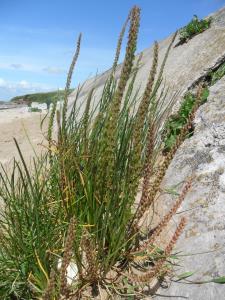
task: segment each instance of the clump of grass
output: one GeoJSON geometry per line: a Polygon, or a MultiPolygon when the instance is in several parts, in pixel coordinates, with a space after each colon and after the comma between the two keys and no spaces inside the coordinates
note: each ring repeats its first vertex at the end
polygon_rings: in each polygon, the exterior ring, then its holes
{"type": "Polygon", "coordinates": [[[30,112],[42,112],[42,109],[41,109],[34,107],[32,108],[31,106],[29,109],[30,112]]]}
{"type": "MultiPolygon", "coordinates": [[[[176,114],[170,116],[165,125],[164,140],[164,154],[171,150],[174,145],[175,145],[177,138],[180,134],[182,129],[187,124],[193,109],[198,107],[206,102],[209,95],[209,87],[212,86],[225,75],[225,63],[223,63],[214,70],[209,72],[204,79],[202,84],[204,85],[201,95],[201,99],[197,99],[198,97],[196,93],[191,92],[187,92],[184,97],[181,104],[180,108],[176,114]]],[[[193,129],[193,124],[191,124],[186,136],[186,137],[190,137],[193,133],[194,127],[193,129]]]]}
{"type": "Polygon", "coordinates": [[[209,28],[212,21],[212,18],[204,19],[199,20],[199,19],[196,14],[194,16],[190,22],[184,27],[179,31],[179,36],[180,42],[179,40],[179,45],[185,43],[196,35],[201,33],[209,28]]]}
{"type": "MultiPolygon", "coordinates": [[[[2,299],[31,299],[43,297],[43,299],[65,299],[82,298],[82,293],[89,288],[96,294],[100,285],[108,291],[113,290],[119,277],[129,278],[129,269],[136,257],[135,253],[139,248],[141,230],[139,223],[144,213],[152,204],[166,170],[177,148],[182,141],[186,127],[180,134],[162,166],[157,166],[157,158],[162,155],[163,145],[163,138],[162,134],[166,119],[174,99],[167,99],[168,91],[162,87],[163,71],[168,56],[176,35],[172,39],[158,73],[158,44],[155,42],[153,63],[150,67],[148,82],[143,95],[134,89],[135,80],[141,61],[141,54],[135,63],[135,55],[140,19],[140,9],[135,6],[131,11],[120,35],[112,71],[96,104],[94,102],[94,88],[90,90],[84,103],[79,102],[80,88],[78,88],[73,106],[69,113],[67,108],[68,96],[73,70],[79,54],[81,38],[79,37],[75,54],[68,76],[62,113],[54,105],[51,113],[48,132],[49,150],[43,158],[35,158],[31,169],[26,165],[19,147],[16,143],[21,158],[22,164],[15,161],[11,177],[3,168],[1,173],[0,194],[4,204],[0,220],[1,229],[0,250],[0,295],[2,299]],[[125,58],[119,80],[116,82],[114,75],[119,56],[122,39],[129,20],[130,24],[125,58]],[[68,269],[72,263],[76,265],[77,273],[72,280],[72,286],[68,281],[68,269]],[[56,115],[58,130],[58,138],[53,139],[53,127],[56,115]],[[139,206],[135,205],[139,185],[143,191],[139,206]],[[144,185],[140,184],[144,175],[144,185]]],[[[145,270],[136,278],[141,282],[151,274],[157,277],[164,269],[165,258],[169,255],[184,226],[184,219],[180,224],[168,246],[160,252],[152,252],[153,241],[146,236],[145,254],[151,261],[152,270],[145,270]]],[[[188,191],[186,186],[179,199],[159,224],[158,235],[168,223],[188,191]]]]}
{"type": "Polygon", "coordinates": [[[50,204],[54,201],[50,193],[46,157],[40,158],[34,161],[32,168],[33,169],[32,176],[26,165],[18,145],[16,141],[17,147],[21,157],[22,164],[14,160],[12,173],[9,177],[6,170],[2,166],[0,176],[0,196],[2,202],[0,222],[0,233],[1,237],[0,246],[0,298],[3,299],[33,299],[33,295],[37,295],[44,290],[49,280],[49,276],[53,261],[50,252],[61,247],[60,239],[58,237],[58,229],[56,216],[60,216],[60,210],[50,204]]]}
{"type": "MultiPolygon", "coordinates": [[[[164,142],[165,144],[164,149],[164,153],[170,151],[175,144],[178,136],[180,135],[182,129],[188,122],[188,120],[193,110],[194,109],[195,109],[201,105],[206,101],[209,94],[209,91],[207,87],[205,87],[202,92],[201,95],[201,99],[197,99],[197,95],[193,94],[194,93],[189,92],[185,95],[181,104],[180,108],[177,113],[169,118],[165,126],[165,138],[164,142]]],[[[193,132],[193,126],[190,126],[190,127],[187,133],[187,136],[191,136],[193,132]]]]}
{"type": "Polygon", "coordinates": [[[225,63],[223,63],[223,65],[222,63],[216,71],[212,71],[208,76],[209,76],[209,84],[212,85],[213,85],[225,75],[225,63]]]}

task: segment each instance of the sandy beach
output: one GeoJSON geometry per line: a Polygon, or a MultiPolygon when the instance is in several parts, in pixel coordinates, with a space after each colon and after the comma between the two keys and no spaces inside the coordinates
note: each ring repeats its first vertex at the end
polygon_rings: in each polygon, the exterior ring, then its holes
{"type": "Polygon", "coordinates": [[[8,109],[4,110],[0,110],[0,161],[5,166],[9,166],[14,157],[18,158],[19,156],[13,138],[16,138],[23,154],[27,162],[34,156],[34,149],[39,155],[44,149],[43,144],[45,140],[45,136],[47,124],[45,120],[42,130],[40,127],[41,121],[45,116],[46,112],[42,113],[36,112],[29,112],[24,108],[19,107],[17,108],[8,109]]]}

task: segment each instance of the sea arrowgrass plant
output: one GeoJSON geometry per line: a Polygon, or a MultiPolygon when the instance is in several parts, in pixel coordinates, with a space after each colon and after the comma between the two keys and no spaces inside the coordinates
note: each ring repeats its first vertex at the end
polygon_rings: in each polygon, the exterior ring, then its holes
{"type": "MultiPolygon", "coordinates": [[[[0,193],[4,206],[0,220],[0,298],[5,299],[67,299],[82,298],[83,291],[91,288],[95,295],[99,285],[110,291],[109,284],[119,277],[126,276],[137,252],[143,246],[148,258],[152,255],[152,247],[155,241],[155,236],[160,234],[180,205],[188,191],[187,187],[153,232],[153,236],[148,234],[143,245],[137,242],[140,235],[139,223],[145,211],[151,206],[165,172],[175,152],[174,147],[163,166],[157,166],[157,157],[162,154],[164,125],[174,99],[168,99],[168,90],[162,86],[164,67],[176,35],[172,39],[158,72],[158,58],[159,44],[154,42],[154,56],[144,94],[136,85],[136,77],[141,64],[142,54],[134,62],[140,19],[140,9],[135,5],[131,10],[119,37],[114,63],[108,79],[99,98],[95,101],[95,86],[80,98],[82,87],[78,87],[73,105],[68,110],[68,95],[66,91],[62,110],[58,111],[55,104],[51,112],[47,137],[49,144],[47,153],[41,158],[35,158],[32,167],[27,166],[17,142],[16,143],[22,163],[14,162],[12,176],[2,169],[0,184],[0,193]],[[118,80],[114,77],[119,58],[123,37],[129,22],[128,39],[125,57],[118,80]],[[76,266],[77,272],[72,279],[67,277],[72,264],[76,266]],[[141,199],[137,199],[139,185],[142,190],[141,199]],[[138,207],[134,206],[136,201],[140,202],[138,207]]],[[[146,274],[140,274],[139,282],[164,270],[165,259],[160,259],[163,253],[165,257],[169,255],[184,226],[184,220],[182,220],[172,239],[161,254],[153,253],[156,258],[151,270],[147,270],[146,274]]],[[[65,90],[69,91],[73,72],[80,50],[81,35],[79,36],[76,51],[69,71],[65,90]]],[[[183,135],[176,145],[180,145],[183,135]]]]}
{"type": "MultiPolygon", "coordinates": [[[[63,158],[64,164],[59,166],[66,179],[66,187],[71,186],[70,181],[75,182],[75,194],[67,192],[68,206],[66,213],[68,219],[75,214],[77,221],[85,226],[85,231],[91,244],[87,247],[82,246],[82,253],[77,248],[76,253],[81,256],[77,260],[82,261],[83,254],[92,248],[92,253],[86,254],[86,264],[91,266],[88,273],[90,277],[89,282],[93,287],[98,281],[102,281],[113,266],[128,257],[127,253],[133,249],[136,232],[130,232],[129,225],[132,218],[132,209],[136,196],[139,183],[142,175],[141,171],[144,166],[143,152],[147,147],[140,147],[143,141],[144,131],[146,127],[146,122],[151,125],[151,130],[157,120],[156,113],[160,106],[156,94],[160,86],[159,82],[162,80],[162,71],[166,62],[164,58],[154,89],[154,79],[156,74],[158,55],[158,44],[155,42],[153,63],[146,88],[137,111],[131,109],[132,99],[130,99],[129,88],[125,90],[132,73],[135,47],[136,49],[137,30],[139,26],[139,11],[135,6],[130,14],[130,26],[127,50],[119,81],[116,85],[112,79],[111,86],[107,85],[107,102],[104,88],[99,107],[100,112],[96,117],[90,109],[93,90],[88,94],[83,114],[76,120],[68,120],[76,123],[76,132],[73,126],[67,126],[68,130],[66,134],[67,138],[62,149],[60,143],[58,144],[60,157],[56,159],[56,164],[63,158]],[[92,263],[88,262],[90,257],[95,257],[92,263]],[[75,203],[72,199],[76,194],[77,199],[75,203]],[[138,154],[138,159],[134,159],[138,154]],[[134,183],[135,188],[131,188],[134,183]],[[95,272],[91,271],[94,267],[95,272]],[[69,128],[73,128],[72,132],[69,128]]],[[[174,35],[165,56],[167,56],[175,37],[174,35]]],[[[132,104],[137,106],[137,97],[132,104]]],[[[146,159],[151,160],[149,153],[146,159]]],[[[85,265],[83,267],[83,274],[85,274],[85,265]]],[[[152,141],[153,149],[156,144],[152,141]]],[[[156,127],[159,131],[158,123],[156,127]]],[[[61,187],[63,193],[64,187],[61,187]]],[[[155,135],[159,134],[158,130],[155,135]]]]}

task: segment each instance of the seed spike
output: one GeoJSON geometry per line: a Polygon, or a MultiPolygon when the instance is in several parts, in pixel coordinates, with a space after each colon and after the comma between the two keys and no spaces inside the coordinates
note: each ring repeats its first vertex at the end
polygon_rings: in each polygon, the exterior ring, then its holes
{"type": "Polygon", "coordinates": [[[77,43],[76,50],[71,63],[68,74],[66,83],[64,99],[62,114],[62,130],[65,136],[66,119],[67,109],[69,92],[71,83],[72,77],[77,60],[79,55],[80,49],[81,40],[82,34],[80,33],[78,37],[77,43]]]}

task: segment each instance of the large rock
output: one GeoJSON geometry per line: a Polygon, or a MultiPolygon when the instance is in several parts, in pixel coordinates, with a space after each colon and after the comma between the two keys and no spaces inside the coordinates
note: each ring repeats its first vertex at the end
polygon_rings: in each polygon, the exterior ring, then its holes
{"type": "MultiPolygon", "coordinates": [[[[195,121],[196,125],[194,135],[189,139],[184,142],[176,154],[167,172],[163,182],[163,187],[171,187],[187,179],[189,175],[194,175],[193,186],[191,190],[187,195],[178,215],[174,217],[174,221],[177,222],[181,215],[185,215],[188,219],[188,223],[184,232],[178,241],[176,249],[181,255],[178,263],[182,266],[178,268],[175,273],[180,274],[187,272],[195,272],[189,279],[194,282],[200,282],[210,280],[216,277],[225,276],[225,177],[225,77],[219,81],[210,90],[210,95],[207,102],[201,106],[196,115],[195,121]]],[[[172,282],[170,286],[167,290],[160,289],[158,293],[163,295],[172,297],[172,299],[184,299],[184,297],[193,300],[220,300],[225,299],[225,285],[212,283],[202,284],[189,284],[180,282],[178,283],[172,282]]],[[[163,200],[165,206],[170,207],[173,202],[172,198],[164,195],[163,200]]],[[[157,300],[165,299],[165,297],[158,296],[157,300]]]]}

